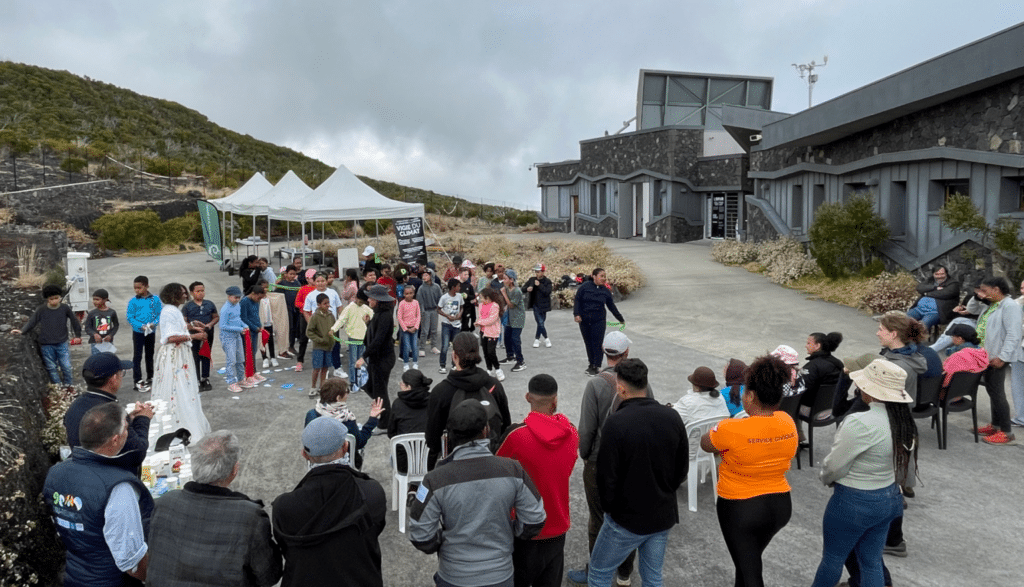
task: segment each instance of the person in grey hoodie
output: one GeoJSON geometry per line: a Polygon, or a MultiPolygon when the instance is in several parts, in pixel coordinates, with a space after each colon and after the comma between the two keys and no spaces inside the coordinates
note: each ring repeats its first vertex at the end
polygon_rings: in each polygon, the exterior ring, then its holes
{"type": "Polygon", "coordinates": [[[426,475],[412,503],[409,536],[414,547],[428,554],[438,553],[439,566],[433,580],[440,587],[513,587],[513,538],[529,540],[543,529],[546,516],[540,493],[521,465],[512,459],[494,456],[490,453],[487,411],[478,399],[468,399],[451,408],[446,425],[454,446],[452,454],[426,475]]]}

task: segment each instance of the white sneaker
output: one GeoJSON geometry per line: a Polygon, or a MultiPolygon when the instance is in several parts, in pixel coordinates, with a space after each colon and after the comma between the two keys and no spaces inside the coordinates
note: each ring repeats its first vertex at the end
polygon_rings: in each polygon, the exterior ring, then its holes
{"type": "Polygon", "coordinates": [[[406,363],[406,364],[403,365],[403,372],[405,372],[409,370],[410,369],[410,365],[406,363]]]}
{"type": "Polygon", "coordinates": [[[262,368],[266,369],[270,367],[270,363],[268,359],[267,360],[266,358],[262,360],[262,368]]]}
{"type": "Polygon", "coordinates": [[[338,378],[347,379],[349,376],[347,372],[342,369],[335,369],[334,374],[335,377],[338,378]]]}
{"type": "Polygon", "coordinates": [[[494,375],[499,382],[505,380],[505,376],[502,370],[500,368],[496,370],[495,375],[494,375]]]}
{"type": "Polygon", "coordinates": [[[418,363],[413,363],[412,369],[413,368],[415,370],[419,370],[418,363]]]}
{"type": "Polygon", "coordinates": [[[424,350],[419,350],[418,355],[420,357],[425,357],[426,354],[424,350]]]}
{"type": "Polygon", "coordinates": [[[279,365],[277,358],[272,358],[270,359],[271,363],[271,366],[276,367],[280,366],[279,365]]]}
{"type": "Polygon", "coordinates": [[[544,340],[545,347],[549,348],[552,346],[551,342],[549,338],[545,337],[545,342],[544,340]]]}
{"type": "Polygon", "coordinates": [[[436,354],[440,354],[440,350],[436,347],[432,347],[431,352],[436,355],[436,354]]]}
{"type": "Polygon", "coordinates": [[[540,339],[535,339],[532,345],[533,348],[539,348],[540,344],[540,339]]]}

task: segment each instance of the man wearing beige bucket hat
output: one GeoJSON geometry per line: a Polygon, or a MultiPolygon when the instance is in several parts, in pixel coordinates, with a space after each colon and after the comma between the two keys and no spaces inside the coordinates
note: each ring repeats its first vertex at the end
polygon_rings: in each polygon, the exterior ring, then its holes
{"type": "Polygon", "coordinates": [[[819,477],[824,484],[835,487],[826,509],[823,522],[824,549],[812,587],[833,587],[841,578],[843,563],[853,551],[857,555],[861,585],[893,584],[883,579],[882,554],[890,524],[902,514],[902,499],[899,488],[914,471],[910,466],[917,438],[917,428],[908,406],[914,401],[904,387],[908,372],[891,361],[878,358],[862,369],[849,374],[869,409],[848,414],[837,430],[831,453],[824,459],[819,477]]]}

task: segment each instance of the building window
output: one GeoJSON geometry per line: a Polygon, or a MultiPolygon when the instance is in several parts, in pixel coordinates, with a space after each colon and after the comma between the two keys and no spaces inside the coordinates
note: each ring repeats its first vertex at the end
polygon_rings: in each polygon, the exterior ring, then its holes
{"type": "Polygon", "coordinates": [[[558,217],[561,218],[570,218],[570,188],[563,186],[559,188],[558,206],[559,204],[558,217]]]}
{"type": "Polygon", "coordinates": [[[906,236],[907,215],[907,182],[903,181],[896,181],[891,184],[889,200],[889,216],[888,221],[892,237],[902,237],[906,236]]]}
{"type": "Polygon", "coordinates": [[[598,185],[592,183],[590,186],[590,200],[589,204],[588,213],[594,216],[598,214],[598,196],[599,189],[598,185]]]}
{"type": "Polygon", "coordinates": [[[607,215],[608,186],[608,182],[601,182],[600,184],[598,204],[599,204],[599,215],[603,216],[607,215]]]}
{"type": "Polygon", "coordinates": [[[853,182],[849,183],[845,183],[843,193],[843,203],[847,203],[850,199],[856,195],[866,194],[870,194],[871,191],[867,184],[862,182],[853,182]]]}
{"type": "Polygon", "coordinates": [[[793,185],[791,199],[791,226],[794,232],[798,234],[803,234],[804,216],[804,194],[802,185],[793,185]]]}
{"type": "Polygon", "coordinates": [[[609,182],[610,186],[609,191],[610,195],[608,207],[610,214],[618,214],[619,183],[616,181],[614,182],[609,182]]]}
{"type": "Polygon", "coordinates": [[[812,203],[812,219],[817,211],[825,202],[826,197],[825,194],[825,184],[813,184],[812,203]]]}
{"type": "Polygon", "coordinates": [[[969,179],[955,179],[957,180],[935,181],[930,182],[928,198],[928,211],[938,211],[953,195],[970,196],[969,179]]]}
{"type": "Polygon", "coordinates": [[[652,200],[653,216],[657,217],[668,213],[669,209],[669,196],[668,192],[669,184],[661,180],[655,180],[652,200]]]}
{"type": "Polygon", "coordinates": [[[945,183],[945,191],[944,202],[948,200],[955,195],[970,196],[969,181],[967,180],[953,180],[945,183]]]}

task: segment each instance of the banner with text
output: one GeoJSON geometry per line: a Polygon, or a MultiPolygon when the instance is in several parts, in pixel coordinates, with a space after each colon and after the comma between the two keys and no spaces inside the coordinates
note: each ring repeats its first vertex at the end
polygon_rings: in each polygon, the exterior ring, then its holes
{"type": "Polygon", "coordinates": [[[197,201],[201,222],[205,247],[208,254],[211,258],[219,262],[223,261],[221,246],[222,246],[221,239],[220,225],[217,210],[212,204],[203,200],[197,201]]]}
{"type": "Polygon", "coordinates": [[[423,223],[423,218],[394,219],[393,221],[400,257],[404,262],[409,263],[415,262],[419,264],[425,264],[427,257],[423,223]]]}

